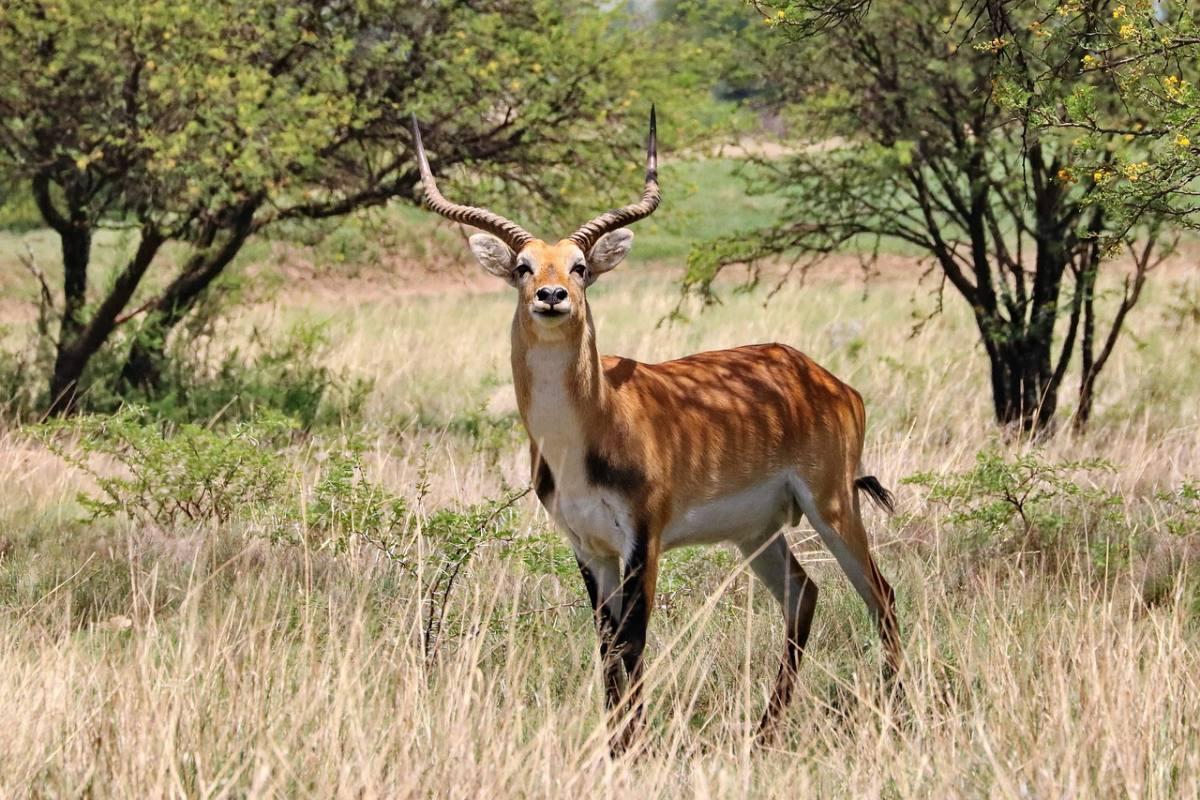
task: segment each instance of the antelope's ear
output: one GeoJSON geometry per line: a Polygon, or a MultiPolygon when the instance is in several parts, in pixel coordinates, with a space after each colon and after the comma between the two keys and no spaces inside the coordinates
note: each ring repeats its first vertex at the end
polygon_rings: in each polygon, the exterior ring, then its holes
{"type": "Polygon", "coordinates": [[[626,228],[620,228],[601,237],[592,248],[587,258],[587,265],[593,279],[613,269],[623,261],[630,251],[633,243],[633,232],[626,228]]]}
{"type": "Polygon", "coordinates": [[[472,235],[469,239],[469,246],[479,263],[485,271],[493,275],[504,279],[511,285],[515,285],[513,270],[515,263],[516,254],[501,239],[489,234],[480,233],[472,235]]]}

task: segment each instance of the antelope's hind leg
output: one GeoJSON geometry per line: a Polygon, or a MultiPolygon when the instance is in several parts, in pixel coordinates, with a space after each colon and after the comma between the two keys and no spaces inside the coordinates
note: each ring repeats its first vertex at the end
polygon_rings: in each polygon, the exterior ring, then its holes
{"type": "Polygon", "coordinates": [[[766,586],[781,605],[785,623],[785,643],[783,657],[775,684],[757,732],[760,744],[769,742],[775,736],[779,717],[790,701],[798,669],[810,632],[818,596],[818,589],[792,553],[784,535],[778,531],[765,538],[761,538],[739,545],[741,552],[746,556],[755,575],[766,586]]]}
{"type": "Polygon", "coordinates": [[[895,593],[878,568],[870,552],[866,530],[862,520],[859,499],[851,481],[816,499],[803,481],[798,481],[794,490],[800,507],[838,563],[865,604],[877,627],[883,647],[885,662],[885,676],[890,683],[899,672],[901,659],[901,644],[895,609],[895,593]]]}

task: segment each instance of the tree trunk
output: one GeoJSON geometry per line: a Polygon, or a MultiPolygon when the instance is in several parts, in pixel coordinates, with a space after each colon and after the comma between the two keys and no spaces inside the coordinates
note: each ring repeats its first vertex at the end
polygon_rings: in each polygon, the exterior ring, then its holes
{"type": "Polygon", "coordinates": [[[79,383],[87,361],[77,351],[73,342],[65,343],[60,340],[54,366],[49,385],[50,402],[46,412],[48,416],[60,416],[72,413],[77,408],[79,383]]]}
{"type": "Polygon", "coordinates": [[[49,403],[47,414],[56,416],[73,412],[78,399],[78,384],[87,361],[78,348],[83,325],[80,315],[86,301],[87,279],[91,239],[90,230],[83,226],[70,225],[59,232],[64,269],[64,308],[56,346],[56,357],[49,385],[49,403]]]}
{"type": "Polygon", "coordinates": [[[1041,342],[1018,341],[989,351],[995,418],[1002,427],[1014,433],[1038,437],[1054,432],[1053,419],[1057,404],[1057,386],[1046,378],[1052,372],[1048,348],[1041,347],[1041,342]]]}
{"type": "Polygon", "coordinates": [[[229,236],[221,245],[215,247],[209,237],[208,247],[192,254],[181,272],[148,311],[141,335],[135,338],[121,373],[120,384],[127,390],[135,390],[153,393],[161,387],[166,343],[171,331],[184,318],[215,279],[220,276],[239,251],[254,228],[253,219],[260,201],[252,198],[237,209],[229,236]]]}
{"type": "Polygon", "coordinates": [[[56,358],[49,384],[49,414],[56,415],[71,412],[77,401],[78,384],[86,361],[78,350],[79,338],[83,329],[82,312],[86,303],[87,287],[87,272],[90,258],[91,230],[83,213],[81,204],[74,192],[64,189],[65,210],[60,209],[52,196],[49,173],[39,173],[31,179],[31,192],[44,221],[60,238],[63,267],[63,307],[56,345],[56,358]]]}
{"type": "Polygon", "coordinates": [[[114,280],[108,293],[100,302],[85,323],[81,318],[78,310],[86,293],[86,274],[89,256],[90,234],[84,226],[78,226],[79,235],[74,230],[62,235],[67,298],[76,297],[77,308],[70,318],[65,313],[59,335],[56,359],[49,386],[50,402],[47,411],[48,415],[61,415],[73,412],[78,402],[80,381],[89,361],[108,339],[118,324],[121,315],[165,238],[151,226],[143,227],[141,240],[133,257],[114,280]]]}

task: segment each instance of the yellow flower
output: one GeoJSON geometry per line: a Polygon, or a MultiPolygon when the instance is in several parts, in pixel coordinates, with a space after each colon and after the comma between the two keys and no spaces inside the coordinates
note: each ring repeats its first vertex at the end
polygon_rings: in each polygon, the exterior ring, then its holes
{"type": "Polygon", "coordinates": [[[1093,178],[1096,183],[1101,183],[1105,181],[1108,176],[1107,170],[1102,169],[1097,169],[1093,174],[1093,178]]]}
{"type": "Polygon", "coordinates": [[[531,65],[531,71],[536,74],[540,74],[543,68],[540,63],[535,63],[531,65]]]}
{"type": "Polygon", "coordinates": [[[1125,178],[1131,182],[1137,182],[1142,174],[1149,169],[1148,162],[1133,162],[1123,165],[1121,171],[1125,178]]]}
{"type": "Polygon", "coordinates": [[[1190,147],[1190,139],[1184,134],[1181,133],[1176,136],[1175,142],[1176,146],[1182,148],[1186,148],[1190,147]]]}
{"type": "Polygon", "coordinates": [[[1166,94],[1169,99],[1178,99],[1187,89],[1190,83],[1181,79],[1177,76],[1171,75],[1164,78],[1164,89],[1166,94]]]}
{"type": "Polygon", "coordinates": [[[1136,31],[1134,24],[1126,23],[1119,28],[1119,34],[1122,39],[1128,39],[1132,37],[1136,31]]]}
{"type": "Polygon", "coordinates": [[[1126,8],[1124,4],[1120,4],[1112,12],[1112,17],[1115,19],[1119,19],[1123,17],[1126,12],[1126,8]]]}
{"type": "Polygon", "coordinates": [[[1097,66],[1102,62],[1099,58],[1090,53],[1083,56],[1082,61],[1083,66],[1089,69],[1097,66]]]}
{"type": "Polygon", "coordinates": [[[1129,142],[1135,140],[1135,135],[1132,133],[1127,133],[1123,135],[1124,141],[1129,142]]]}

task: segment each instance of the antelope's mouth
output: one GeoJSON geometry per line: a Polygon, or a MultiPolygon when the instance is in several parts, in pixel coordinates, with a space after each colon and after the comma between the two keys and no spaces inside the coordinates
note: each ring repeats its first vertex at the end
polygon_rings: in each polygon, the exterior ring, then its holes
{"type": "Polygon", "coordinates": [[[530,311],[533,317],[543,326],[556,326],[561,324],[567,320],[571,314],[572,308],[569,303],[562,303],[551,306],[539,303],[531,307],[530,311]]]}

